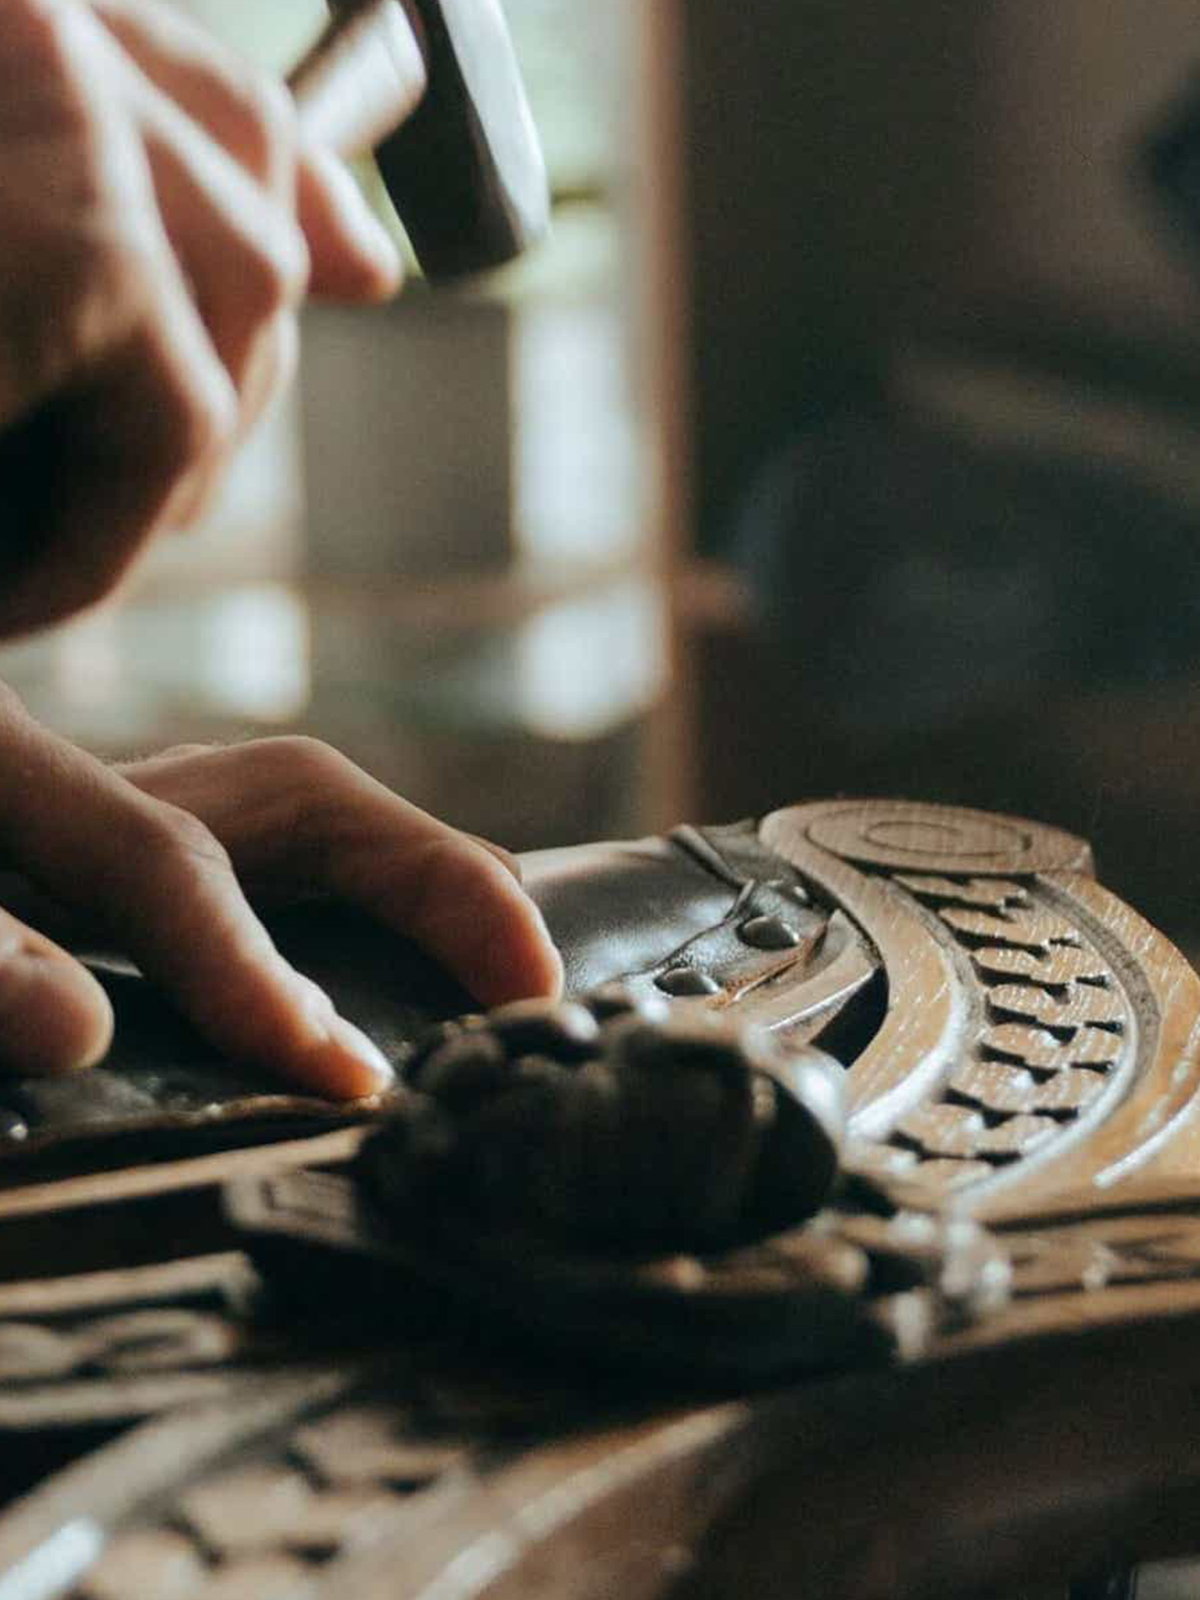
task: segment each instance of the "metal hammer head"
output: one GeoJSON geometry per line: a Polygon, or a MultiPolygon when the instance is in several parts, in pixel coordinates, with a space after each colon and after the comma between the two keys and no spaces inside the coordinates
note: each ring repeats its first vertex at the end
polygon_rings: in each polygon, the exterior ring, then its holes
{"type": "Polygon", "coordinates": [[[428,75],[427,93],[414,114],[375,151],[379,168],[426,274],[442,279],[505,263],[545,235],[549,224],[549,198],[545,163],[499,0],[410,0],[423,28],[428,75]]]}
{"type": "Polygon", "coordinates": [[[334,14],[330,28],[290,78],[301,112],[320,136],[344,154],[357,153],[365,141],[374,145],[380,171],[425,274],[432,279],[448,279],[504,264],[544,236],[549,226],[549,196],[545,165],[500,0],[329,0],[334,14]]]}

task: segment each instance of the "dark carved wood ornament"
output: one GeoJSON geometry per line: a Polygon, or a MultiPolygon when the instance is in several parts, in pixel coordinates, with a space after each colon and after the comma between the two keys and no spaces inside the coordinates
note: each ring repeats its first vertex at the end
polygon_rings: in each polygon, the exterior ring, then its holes
{"type": "Polygon", "coordinates": [[[397,1061],[402,1085],[387,1101],[337,1112],[212,1061],[129,968],[98,954],[91,961],[116,998],[122,1046],[75,1097],[34,1081],[0,1084],[0,1426],[8,1507],[0,1517],[0,1600],[284,1600],[537,1600],[997,1594],[1033,1580],[1052,1587],[1200,1546],[1200,980],[1168,941],[1096,882],[1086,843],[1031,822],[911,803],[837,801],[792,807],[754,824],[527,857],[526,876],[567,958],[570,999],[474,1016],[441,976],[364,925],[317,908],[281,926],[280,939],[397,1061]]]}

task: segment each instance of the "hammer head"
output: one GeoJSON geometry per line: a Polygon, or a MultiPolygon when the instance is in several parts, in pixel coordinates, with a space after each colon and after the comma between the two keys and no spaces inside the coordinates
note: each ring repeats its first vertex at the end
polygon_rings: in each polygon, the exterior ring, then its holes
{"type": "Polygon", "coordinates": [[[432,279],[449,279],[507,263],[548,232],[550,207],[546,169],[500,0],[403,0],[425,55],[428,87],[413,114],[375,150],[382,178],[403,222],[423,271],[432,279]]]}

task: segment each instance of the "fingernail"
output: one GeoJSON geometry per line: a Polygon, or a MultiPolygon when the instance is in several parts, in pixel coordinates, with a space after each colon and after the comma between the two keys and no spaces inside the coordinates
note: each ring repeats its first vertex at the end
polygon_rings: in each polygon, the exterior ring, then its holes
{"type": "Polygon", "coordinates": [[[355,1093],[361,1097],[381,1093],[395,1086],[395,1072],[384,1055],[369,1037],[349,1021],[338,1015],[329,1029],[331,1042],[352,1058],[365,1074],[364,1086],[355,1088],[355,1093]]]}
{"type": "Polygon", "coordinates": [[[113,1013],[107,994],[88,970],[62,957],[35,948],[18,951],[4,962],[5,1004],[3,1055],[6,1067],[29,1075],[68,1076],[87,1071],[103,1059],[112,1043],[113,1013]]]}

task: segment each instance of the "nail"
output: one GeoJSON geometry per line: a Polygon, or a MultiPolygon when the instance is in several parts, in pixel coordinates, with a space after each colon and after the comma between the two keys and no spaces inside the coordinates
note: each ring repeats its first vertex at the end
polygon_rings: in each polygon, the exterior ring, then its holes
{"type": "Polygon", "coordinates": [[[340,1016],[336,1016],[330,1027],[330,1043],[351,1057],[363,1070],[369,1079],[367,1087],[356,1087],[356,1096],[366,1096],[384,1092],[394,1086],[396,1079],[394,1070],[380,1050],[364,1032],[340,1016]]]}

